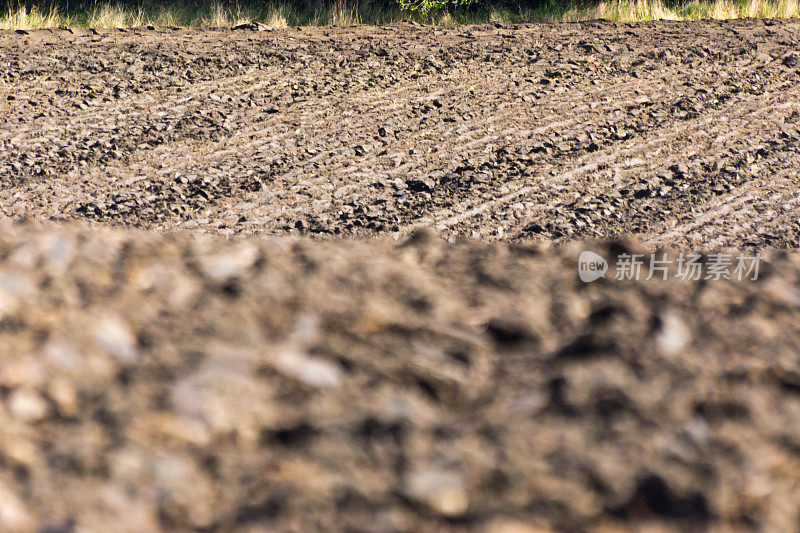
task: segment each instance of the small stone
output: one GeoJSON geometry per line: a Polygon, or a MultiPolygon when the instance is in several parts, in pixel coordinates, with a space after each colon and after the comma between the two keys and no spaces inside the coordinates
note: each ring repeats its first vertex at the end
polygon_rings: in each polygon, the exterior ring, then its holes
{"type": "Polygon", "coordinates": [[[51,380],[47,385],[47,394],[51,400],[55,403],[58,413],[63,416],[68,417],[74,417],[77,413],[78,401],[77,394],[74,387],[69,381],[57,377],[51,380]]]}
{"type": "Polygon", "coordinates": [[[32,285],[28,279],[14,273],[8,273],[0,272],[0,317],[13,315],[20,312],[23,302],[34,298],[32,285]]]}
{"type": "Polygon", "coordinates": [[[66,268],[73,258],[74,254],[74,246],[71,239],[63,236],[53,235],[45,238],[42,244],[43,252],[48,266],[55,271],[62,271],[66,268]]]}
{"type": "Polygon", "coordinates": [[[34,422],[42,419],[47,415],[49,408],[48,403],[34,390],[27,388],[17,388],[11,394],[9,400],[9,408],[14,417],[25,422],[34,422]]]}
{"type": "Polygon", "coordinates": [[[132,363],[137,360],[136,337],[128,326],[121,318],[111,315],[106,315],[99,319],[93,329],[93,338],[97,344],[101,349],[127,363],[132,363]]]}
{"type": "Polygon", "coordinates": [[[660,329],[655,338],[656,345],[661,353],[665,355],[674,355],[681,351],[691,341],[691,335],[690,331],[679,314],[672,310],[668,310],[660,316],[661,325],[660,329]]]}
{"type": "Polygon", "coordinates": [[[700,416],[693,416],[688,420],[684,426],[684,432],[694,445],[700,447],[706,446],[712,437],[712,431],[705,419],[700,416]]]}
{"type": "Polygon", "coordinates": [[[29,512],[22,499],[7,486],[0,481],[0,531],[31,531],[33,528],[33,522],[29,512]]]}
{"type": "Polygon", "coordinates": [[[280,352],[276,358],[276,366],[283,372],[309,385],[317,387],[326,387],[337,386],[341,384],[343,377],[341,368],[336,364],[318,357],[313,357],[291,348],[280,352]]]}
{"type": "Polygon", "coordinates": [[[317,317],[310,315],[299,315],[294,330],[286,341],[273,352],[265,354],[275,367],[282,372],[314,387],[328,387],[341,385],[343,378],[343,371],[339,364],[314,355],[309,355],[308,351],[313,345],[316,339],[320,334],[320,330],[317,317]]]}
{"type": "Polygon", "coordinates": [[[186,441],[202,442],[214,435],[233,433],[243,442],[254,442],[258,437],[258,428],[273,421],[275,414],[266,391],[242,355],[236,356],[219,353],[208,357],[195,371],[178,379],[171,388],[169,397],[171,405],[184,421],[170,420],[163,418],[156,420],[158,428],[163,432],[186,441]],[[203,427],[188,421],[197,420],[207,427],[212,435],[207,435],[203,427]]]}
{"type": "Polygon", "coordinates": [[[83,360],[76,350],[72,348],[69,344],[59,340],[50,340],[44,348],[45,360],[59,371],[74,372],[79,369],[83,360]]]}
{"type": "Polygon", "coordinates": [[[428,505],[438,513],[445,516],[457,516],[462,514],[467,510],[469,503],[468,496],[462,487],[441,487],[428,496],[428,505]]]}
{"type": "Polygon", "coordinates": [[[216,282],[221,283],[243,276],[245,272],[255,264],[259,256],[259,250],[255,245],[247,243],[231,249],[225,252],[206,256],[199,259],[199,265],[204,274],[216,282]]]}
{"type": "Polygon", "coordinates": [[[213,523],[215,515],[215,503],[218,497],[212,481],[206,472],[200,469],[194,461],[185,455],[162,455],[155,462],[156,487],[163,493],[161,508],[165,515],[173,519],[180,517],[188,521],[194,528],[203,529],[209,528],[213,523]]]}
{"type": "Polygon", "coordinates": [[[433,469],[424,469],[413,472],[406,481],[406,492],[409,497],[427,505],[430,509],[443,516],[452,517],[462,515],[469,508],[469,497],[464,486],[461,475],[453,471],[433,469]]]}

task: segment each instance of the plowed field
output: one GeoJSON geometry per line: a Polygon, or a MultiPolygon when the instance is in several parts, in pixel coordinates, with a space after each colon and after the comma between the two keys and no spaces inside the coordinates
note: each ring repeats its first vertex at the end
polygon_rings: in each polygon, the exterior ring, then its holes
{"type": "Polygon", "coordinates": [[[445,29],[405,25],[383,27],[213,30],[160,29],[0,31],[0,531],[478,531],[797,530],[800,523],[800,279],[800,149],[800,22],[750,21],[493,25],[445,29]],[[762,254],[758,279],[614,279],[616,257],[659,250],[672,259],[693,251],[762,254]],[[606,279],[584,284],[578,277],[578,256],[592,249],[613,263],[606,279]]]}

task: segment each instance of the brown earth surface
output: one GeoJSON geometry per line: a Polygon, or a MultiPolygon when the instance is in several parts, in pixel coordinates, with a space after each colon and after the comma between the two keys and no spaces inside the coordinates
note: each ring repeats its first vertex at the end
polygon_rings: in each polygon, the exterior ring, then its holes
{"type": "Polygon", "coordinates": [[[439,29],[414,26],[216,31],[165,29],[0,31],[0,531],[443,531],[797,530],[800,525],[800,254],[798,171],[800,164],[800,21],[754,21],[495,25],[439,29]],[[615,280],[614,257],[665,247],[671,259],[695,250],[764,255],[757,280],[701,280],[615,280]],[[578,255],[592,249],[613,263],[606,279],[584,284],[577,276],[578,255]]]}
{"type": "Polygon", "coordinates": [[[579,24],[471,27],[446,30],[405,26],[265,31],[134,30],[97,32],[61,30],[0,34],[0,211],[10,218],[77,219],[164,230],[180,228],[224,234],[402,235],[423,224],[438,227],[444,234],[507,240],[588,238],[633,234],[650,243],[706,247],[752,245],[799,247],[796,175],[800,134],[800,22],[728,21],[695,23],[620,24],[593,22],[579,24]]]}

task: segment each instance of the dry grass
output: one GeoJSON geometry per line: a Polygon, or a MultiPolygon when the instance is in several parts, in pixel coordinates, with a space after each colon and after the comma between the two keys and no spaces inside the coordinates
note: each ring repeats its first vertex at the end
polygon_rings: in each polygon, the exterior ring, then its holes
{"type": "Polygon", "coordinates": [[[353,26],[362,23],[362,19],[356,7],[352,4],[347,4],[341,0],[338,0],[333,6],[327,9],[321,9],[315,12],[313,25],[353,26]]]}
{"type": "MultiPolygon", "coordinates": [[[[325,25],[348,26],[360,24],[383,24],[412,19],[411,15],[396,9],[378,7],[374,4],[361,5],[357,1],[339,0],[333,5],[320,5],[303,10],[274,2],[233,6],[213,3],[203,7],[168,4],[131,8],[120,4],[100,5],[81,12],[65,14],[56,7],[41,8],[20,6],[0,15],[0,29],[29,29],[70,26],[84,26],[98,28],[119,28],[149,25],[166,26],[227,27],[253,22],[257,22],[275,28],[302,25],[325,25]]],[[[661,0],[615,0],[589,3],[552,4],[538,9],[513,11],[508,9],[445,12],[421,21],[442,26],[451,26],[467,23],[497,22],[542,21],[550,22],[606,19],[623,22],[667,19],[671,20],[726,19],[753,17],[771,17],[786,18],[798,16],[798,0],[695,0],[666,4],[661,0]]]]}
{"type": "Polygon", "coordinates": [[[596,19],[605,19],[622,22],[657,20],[663,19],[676,20],[682,18],[664,5],[660,0],[634,0],[630,2],[608,2],[602,1],[595,6],[575,7],[570,8],[564,13],[556,16],[553,20],[574,21],[596,19]]]}
{"type": "Polygon", "coordinates": [[[659,0],[632,0],[626,1],[601,2],[592,6],[575,6],[568,9],[563,13],[554,13],[552,17],[547,17],[547,21],[573,21],[597,19],[605,19],[623,22],[658,20],[734,19],[743,18],[793,18],[799,16],[797,0],[748,0],[741,2],[730,0],[718,0],[710,1],[696,0],[689,2],[668,5],[659,0]]]}
{"type": "Polygon", "coordinates": [[[25,7],[21,7],[15,10],[12,10],[0,16],[0,29],[32,29],[48,27],[56,27],[68,25],[68,19],[61,15],[57,8],[52,8],[45,12],[39,10],[38,8],[34,7],[29,10],[25,7]]]}
{"type": "Polygon", "coordinates": [[[289,26],[288,22],[285,16],[284,16],[280,7],[273,10],[268,18],[264,22],[267,26],[275,29],[286,28],[289,26]]]}

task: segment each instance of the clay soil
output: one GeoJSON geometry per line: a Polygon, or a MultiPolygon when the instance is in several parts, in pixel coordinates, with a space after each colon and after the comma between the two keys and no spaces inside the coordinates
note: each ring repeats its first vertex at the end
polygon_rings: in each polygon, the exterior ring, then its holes
{"type": "Polygon", "coordinates": [[[233,30],[137,29],[0,32],[0,531],[534,531],[796,531],[800,526],[800,259],[800,194],[800,22],[752,21],[618,24],[603,21],[556,25],[492,25],[437,29],[411,25],[276,30],[247,26],[233,30]],[[660,250],[673,260],[689,251],[762,254],[758,280],[615,280],[614,257],[660,250]],[[577,276],[578,255],[592,249],[613,263],[606,279],[584,284],[577,276]]]}

